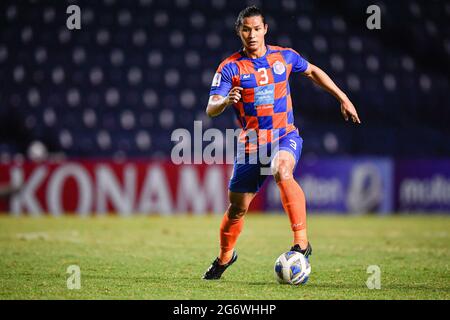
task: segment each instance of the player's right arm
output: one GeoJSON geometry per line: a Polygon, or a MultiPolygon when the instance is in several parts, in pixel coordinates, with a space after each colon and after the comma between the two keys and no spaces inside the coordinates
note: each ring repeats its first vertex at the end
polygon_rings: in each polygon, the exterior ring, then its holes
{"type": "Polygon", "coordinates": [[[226,60],[222,62],[216,71],[211,85],[210,96],[206,110],[207,115],[210,117],[214,117],[219,115],[225,110],[227,106],[237,103],[241,98],[241,94],[242,88],[237,86],[233,87],[233,77],[236,77],[238,73],[236,66],[226,60]]]}
{"type": "Polygon", "coordinates": [[[217,116],[223,112],[229,105],[237,103],[241,98],[241,91],[244,89],[240,87],[233,87],[229,92],[226,97],[216,94],[210,96],[206,110],[206,112],[209,117],[213,117],[217,116]]]}

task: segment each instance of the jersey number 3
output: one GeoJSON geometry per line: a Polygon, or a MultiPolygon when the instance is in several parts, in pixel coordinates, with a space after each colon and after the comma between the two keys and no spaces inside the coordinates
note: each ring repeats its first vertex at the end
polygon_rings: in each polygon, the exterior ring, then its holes
{"type": "Polygon", "coordinates": [[[259,82],[259,85],[264,85],[268,83],[269,82],[269,78],[267,73],[267,69],[265,68],[260,68],[256,71],[261,74],[260,75],[261,78],[259,82]]]}

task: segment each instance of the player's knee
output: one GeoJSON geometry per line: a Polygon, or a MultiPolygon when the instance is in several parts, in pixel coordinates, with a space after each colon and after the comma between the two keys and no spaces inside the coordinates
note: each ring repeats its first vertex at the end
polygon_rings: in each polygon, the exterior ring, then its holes
{"type": "Polygon", "coordinates": [[[231,219],[239,219],[243,217],[247,211],[249,207],[242,204],[239,204],[231,203],[228,209],[228,217],[231,219]]]}
{"type": "Polygon", "coordinates": [[[292,170],[289,164],[289,161],[285,160],[279,160],[277,164],[277,165],[272,168],[272,172],[276,182],[278,182],[282,180],[287,180],[292,178],[293,177],[292,172],[292,170]]]}

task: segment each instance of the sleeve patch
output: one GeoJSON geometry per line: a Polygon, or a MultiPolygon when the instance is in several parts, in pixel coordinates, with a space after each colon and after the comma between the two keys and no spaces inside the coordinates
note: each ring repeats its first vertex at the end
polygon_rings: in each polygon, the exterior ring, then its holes
{"type": "Polygon", "coordinates": [[[221,80],[221,75],[220,73],[216,73],[214,76],[211,87],[216,87],[220,86],[221,80]]]}

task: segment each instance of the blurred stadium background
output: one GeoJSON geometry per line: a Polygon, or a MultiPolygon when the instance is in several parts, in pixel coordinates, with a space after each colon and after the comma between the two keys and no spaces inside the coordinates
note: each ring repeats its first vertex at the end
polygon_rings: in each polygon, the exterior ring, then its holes
{"type": "MultiPolygon", "coordinates": [[[[370,1],[349,0],[340,2],[310,1],[141,0],[137,1],[4,1],[0,5],[0,211],[16,215],[31,215],[73,213],[86,215],[116,212],[121,215],[141,214],[206,213],[223,214],[226,204],[226,188],[231,165],[175,165],[169,160],[174,143],[170,136],[175,129],[185,128],[194,136],[194,120],[202,121],[203,130],[236,128],[232,111],[210,120],[204,112],[213,75],[221,60],[240,48],[240,42],[233,29],[237,14],[246,5],[257,4],[265,11],[269,27],[268,44],[292,47],[313,63],[323,68],[349,96],[359,111],[363,124],[357,127],[343,121],[334,98],[300,76],[292,76],[291,83],[296,123],[304,140],[302,160],[296,174],[306,191],[310,212],[362,213],[423,212],[450,213],[450,107],[449,103],[450,5],[447,1],[370,1]],[[381,30],[370,30],[366,28],[367,8],[371,3],[381,7],[381,30]],[[81,30],[68,30],[66,9],[71,3],[81,7],[81,30]]],[[[277,191],[271,178],[251,208],[256,211],[281,212],[277,191]]]]}

